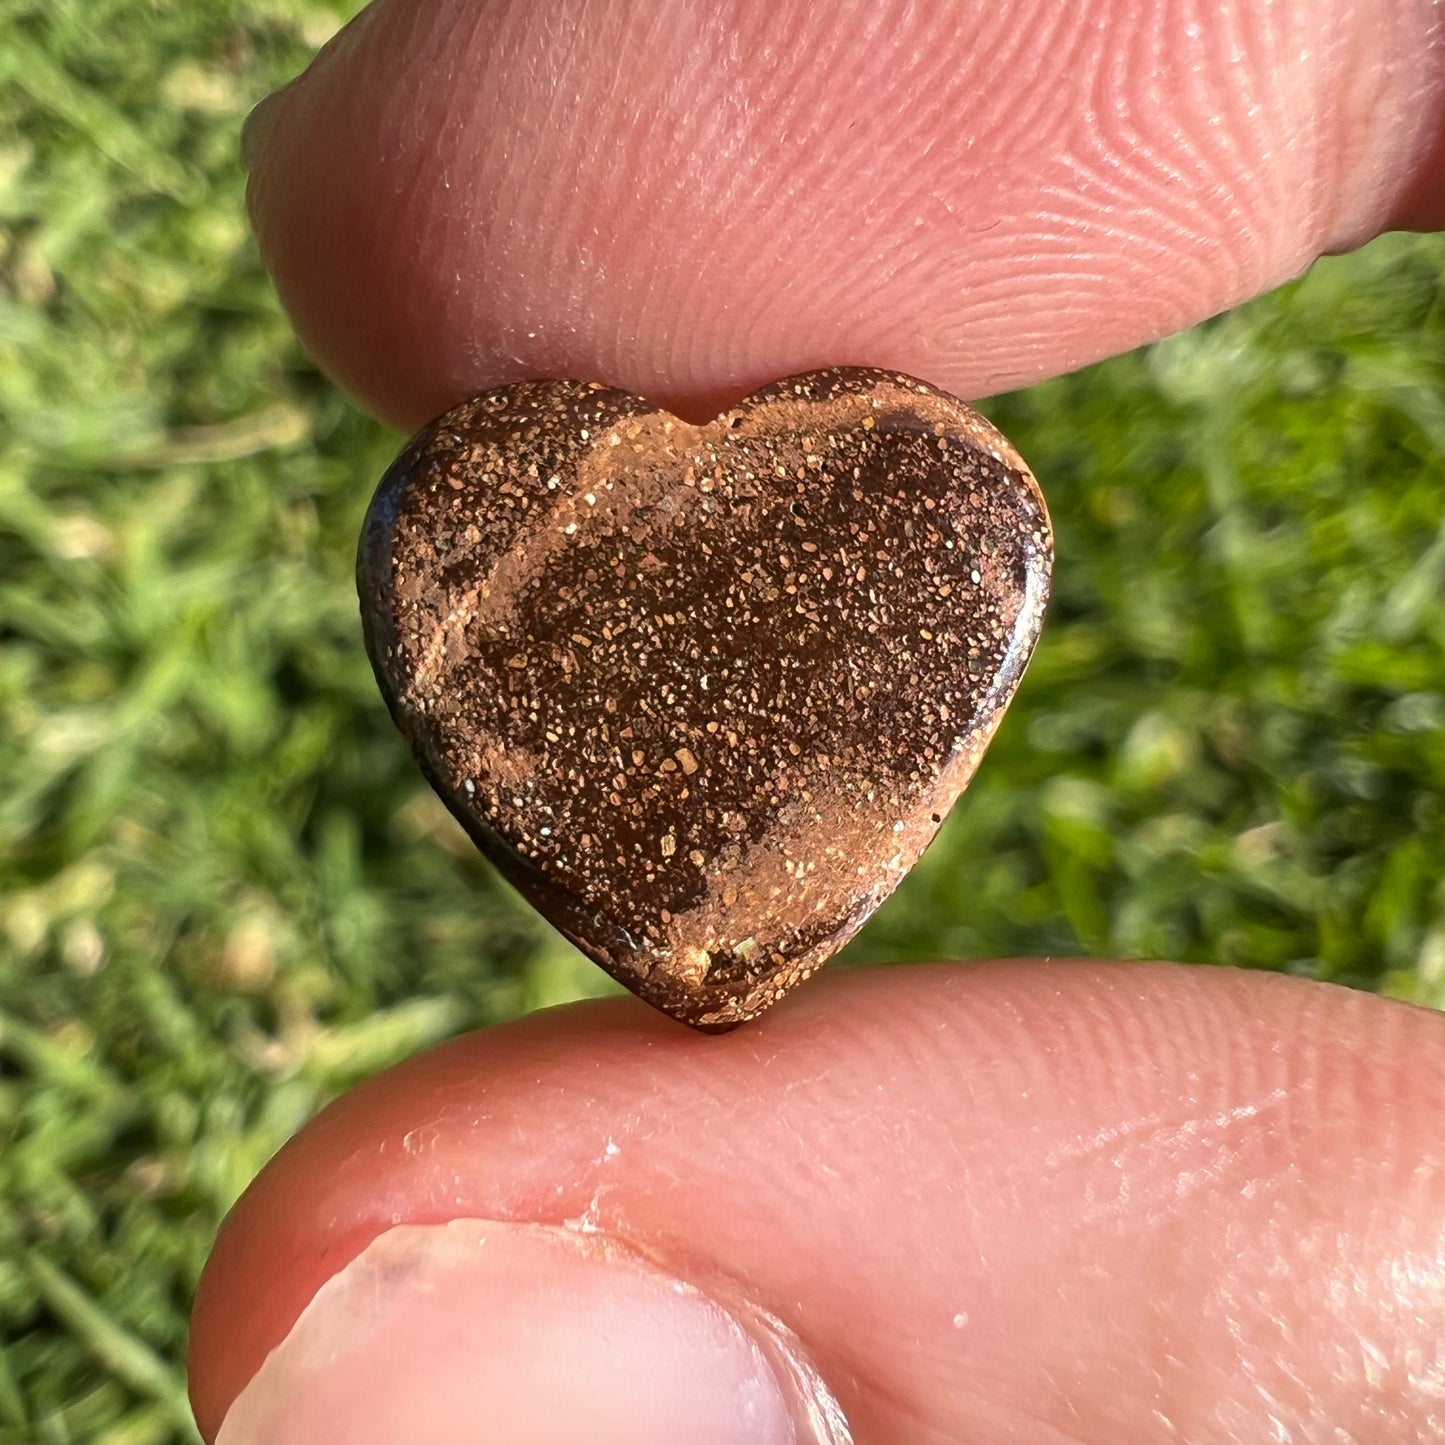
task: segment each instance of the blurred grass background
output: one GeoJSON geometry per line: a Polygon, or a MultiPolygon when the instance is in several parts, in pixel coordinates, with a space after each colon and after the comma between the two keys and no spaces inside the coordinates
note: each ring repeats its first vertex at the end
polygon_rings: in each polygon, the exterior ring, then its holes
{"type": "MultiPolygon", "coordinates": [[[[0,0],[0,1187],[0,1441],[149,1445],[191,1439],[181,1371],[187,1304],[220,1216],[260,1165],[319,1104],[360,1077],[456,1031],[604,987],[603,980],[499,886],[421,784],[381,706],[360,643],[350,571],[358,521],[396,440],[355,413],[306,364],[278,311],[244,226],[236,129],[251,102],[298,69],[352,7],[312,0],[0,0]]],[[[849,952],[854,960],[1025,952],[1160,956],[1279,969],[1445,1006],[1445,817],[1444,242],[1395,236],[1194,333],[989,406],[1043,477],[1059,531],[1056,598],[1042,648],[994,751],[939,843],[849,952]]]]}

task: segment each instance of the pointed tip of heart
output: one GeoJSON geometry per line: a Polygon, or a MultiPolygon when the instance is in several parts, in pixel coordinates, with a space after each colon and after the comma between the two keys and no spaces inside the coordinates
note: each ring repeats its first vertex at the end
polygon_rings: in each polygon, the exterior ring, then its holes
{"type": "Polygon", "coordinates": [[[894,373],[838,369],[774,382],[705,426],[687,424],[626,393],[579,382],[523,383],[464,403],[415,438],[377,489],[357,564],[368,647],[388,705],[438,792],[486,854],[538,909],[613,976],[663,1011],[702,1031],[723,1031],[756,1016],[828,959],[894,889],[967,783],[1020,679],[1040,628],[1052,557],[1048,516],[1034,479],[1005,438],[962,402],[894,373]]]}

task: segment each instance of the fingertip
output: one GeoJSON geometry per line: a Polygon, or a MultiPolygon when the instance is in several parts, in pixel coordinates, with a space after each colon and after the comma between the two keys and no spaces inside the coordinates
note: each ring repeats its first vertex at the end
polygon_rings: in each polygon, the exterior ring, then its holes
{"type": "Polygon", "coordinates": [[[1445,1176],[1434,1098],[1445,1085],[1445,1032],[1437,1015],[1278,976],[1160,966],[1021,963],[827,972],[755,1024],[720,1038],[699,1038],[625,999],[555,1011],[455,1042],[363,1086],[298,1136],[238,1204],[205,1275],[193,1331],[193,1398],[207,1432],[326,1283],[399,1222],[427,1226],[463,1216],[588,1231],[631,1244],[666,1273],[709,1291],[725,1280],[799,1334],[860,1439],[1036,1438],[1040,1420],[1088,1439],[1143,1440],[1162,1409],[1199,1445],[1262,1435],[1276,1414],[1301,1430],[1387,1421],[1391,1441],[1417,1440],[1432,1407],[1423,1362],[1445,1326],[1445,1274],[1438,1268],[1445,1176]]]}
{"type": "Polygon", "coordinates": [[[1163,0],[1083,0],[1078,4],[787,6],[756,0],[719,8],[413,0],[372,5],[251,128],[252,210],[265,259],[306,346],[335,380],[383,418],[409,431],[472,393],[531,376],[605,380],[699,419],[772,378],[839,363],[901,369],[965,397],[994,393],[1148,341],[1295,276],[1324,250],[1359,244],[1394,218],[1434,219],[1425,140],[1441,113],[1441,20],[1418,0],[1332,7],[1326,23],[1311,0],[1233,0],[1198,14],[1163,0]]]}

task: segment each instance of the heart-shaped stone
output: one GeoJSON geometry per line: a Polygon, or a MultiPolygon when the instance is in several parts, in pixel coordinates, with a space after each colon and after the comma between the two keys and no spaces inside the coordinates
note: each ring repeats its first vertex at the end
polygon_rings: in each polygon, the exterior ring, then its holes
{"type": "Polygon", "coordinates": [[[846,368],[773,383],[707,425],[690,425],[629,393],[571,381],[520,383],[464,403],[418,434],[383,479],[367,516],[357,567],[367,645],[389,708],[440,796],[495,866],[568,938],[640,997],[693,1027],[720,1031],[755,1016],[814,970],[857,931],[922,852],[973,771],[1022,675],[1038,633],[1050,583],[1051,537],[1045,506],[1028,468],[994,427],[958,400],[899,374],[846,368]]]}

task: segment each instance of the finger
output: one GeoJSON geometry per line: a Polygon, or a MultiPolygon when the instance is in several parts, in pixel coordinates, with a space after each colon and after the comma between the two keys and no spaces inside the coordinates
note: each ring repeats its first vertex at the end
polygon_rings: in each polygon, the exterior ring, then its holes
{"type": "Polygon", "coordinates": [[[635,0],[382,0],[344,31],[300,80],[262,108],[251,128],[253,215],[265,257],[304,340],[323,367],[378,414],[409,430],[475,391],[530,375],[599,378],[693,413],[709,413],[768,379],[825,365],[866,364],[905,370],[965,396],[983,395],[1083,364],[1182,327],[1295,275],[1324,250],[1358,244],[1398,216],[1431,220],[1442,75],[1442,12],[1428,0],[929,0],[852,0],[823,7],[755,0],[654,5],[635,0]]]}
{"type": "MultiPolygon", "coordinates": [[[[720,1038],[693,1036],[628,1000],[566,1008],[459,1041],[373,1081],[328,1110],[269,1166],[227,1223],[203,1282],[192,1337],[193,1398],[207,1438],[253,1375],[236,1421],[345,1419],[344,1439],[472,1439],[485,1419],[493,1441],[814,1439],[789,1423],[836,1400],[861,1445],[877,1442],[1231,1442],[1280,1438],[1407,1442],[1439,1438],[1445,1371],[1445,1152],[1438,1103],[1445,1080],[1445,1020],[1350,992],[1271,976],[1157,965],[1016,964],[840,971],[811,985],[754,1026],[720,1038]],[[429,1434],[367,1433],[378,1419],[393,1430],[425,1408],[429,1434]],[[752,1435],[727,1411],[756,1403],[752,1435]]],[[[234,1439],[321,1439],[277,1430],[234,1439]]]]}

